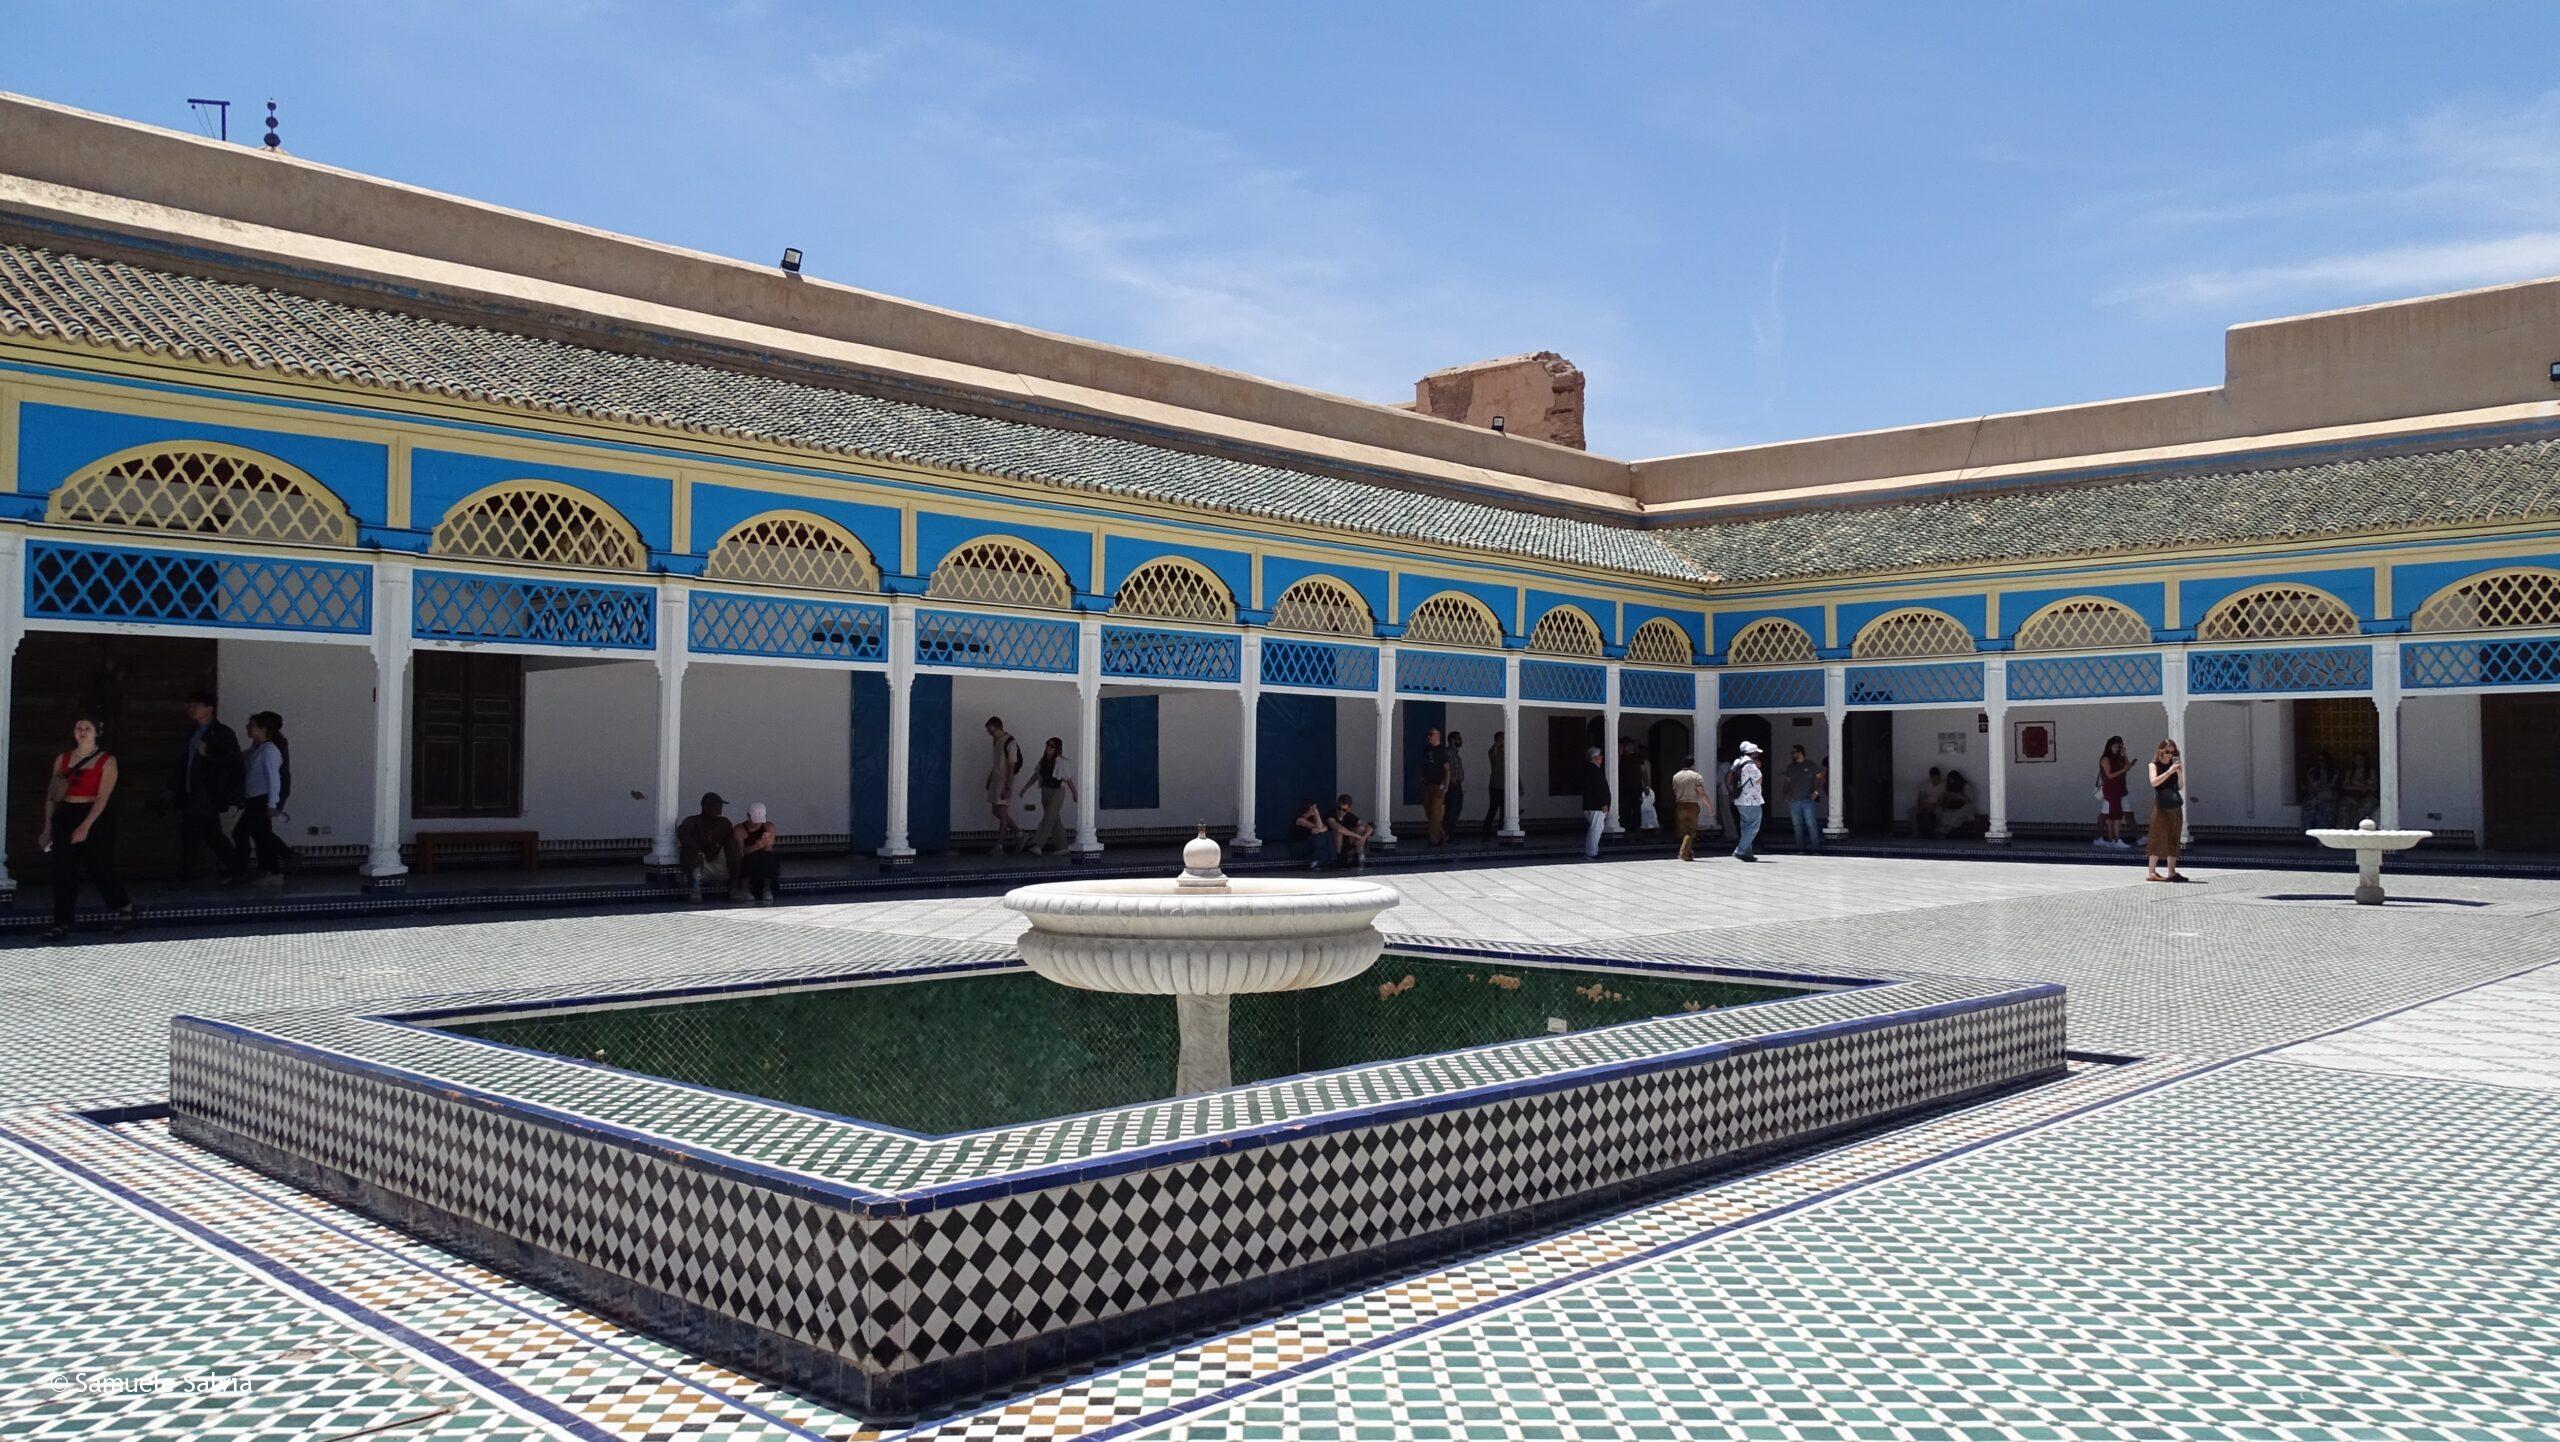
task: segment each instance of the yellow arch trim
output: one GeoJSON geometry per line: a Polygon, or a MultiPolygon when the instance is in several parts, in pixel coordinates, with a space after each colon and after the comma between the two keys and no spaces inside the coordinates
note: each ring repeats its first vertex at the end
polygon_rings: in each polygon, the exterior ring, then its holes
{"type": "Polygon", "coordinates": [[[1479,598],[1458,590],[1444,590],[1428,595],[1406,612],[1403,624],[1410,628],[1413,617],[1435,602],[1451,601],[1483,622],[1491,637],[1490,641],[1470,642],[1420,643],[1470,645],[1483,649],[1500,649],[1505,629],[1498,614],[1479,598]]]}
{"type": "Polygon", "coordinates": [[[1605,656],[1607,643],[1605,631],[1590,613],[1577,605],[1563,602],[1540,614],[1528,629],[1526,650],[1536,654],[1572,656],[1590,658],[1605,656]],[[1539,631],[1550,619],[1560,615],[1567,615],[1581,620],[1593,644],[1593,649],[1586,651],[1560,651],[1539,648],[1534,642],[1539,631]]]}
{"type": "MultiPolygon", "coordinates": [[[[2560,569],[2538,566],[2508,566],[2474,573],[2443,586],[2429,596],[2426,601],[2409,613],[2413,632],[2440,629],[2420,627],[2417,622],[2429,609],[2469,588],[2507,578],[2545,580],[2556,590],[2560,590],[2560,569]]],[[[2516,624],[2519,629],[2554,623],[2529,621],[2516,624]]],[[[2471,629],[2494,630],[2506,627],[2491,626],[2471,629]]]]}
{"type": "Polygon", "coordinates": [[[1141,562],[1122,577],[1112,593],[1112,610],[1118,612],[1121,596],[1132,583],[1149,570],[1174,569],[1188,571],[1208,584],[1216,595],[1225,598],[1225,613],[1216,619],[1231,623],[1236,620],[1237,600],[1231,588],[1216,572],[1191,558],[1174,555],[1163,555],[1141,562]]]}
{"type": "MultiPolygon", "coordinates": [[[[636,525],[602,497],[584,489],[548,479],[524,478],[498,482],[465,495],[448,508],[430,531],[430,554],[455,555],[438,548],[434,538],[459,517],[497,497],[509,494],[550,494],[564,498],[596,512],[619,539],[627,543],[634,558],[630,566],[610,569],[646,570],[648,562],[648,548],[636,525]]],[[[471,558],[505,560],[510,558],[471,558]]]]}
{"type": "Polygon", "coordinates": [[[779,508],[753,514],[743,519],[723,534],[703,552],[707,567],[709,560],[721,547],[751,528],[767,523],[786,520],[800,523],[827,534],[841,543],[867,567],[876,589],[882,571],[877,558],[861,539],[840,523],[809,511],[791,508],[779,508]]]}
{"type": "MultiPolygon", "coordinates": [[[[335,491],[300,468],[260,451],[228,443],[179,438],[134,446],[94,460],[74,471],[47,495],[46,519],[52,523],[97,525],[121,523],[71,520],[62,515],[63,497],[79,488],[103,481],[110,473],[133,463],[168,454],[205,454],[253,465],[289,483],[301,495],[325,507],[333,520],[342,523],[336,544],[353,546],[358,538],[357,522],[347,504],[335,491]]],[[[120,524],[123,529],[159,531],[165,528],[120,524]]]]}
{"type": "Polygon", "coordinates": [[[1966,640],[1966,649],[1962,652],[1929,652],[1928,656],[1943,655],[1971,654],[1979,649],[1977,641],[1960,620],[1946,612],[1930,607],[1902,607],[1881,614],[1862,626],[1851,642],[1851,659],[1904,659],[1900,657],[1888,658],[1870,658],[1861,654],[1870,636],[1878,634],[1882,628],[1906,618],[1918,617],[1933,618],[1943,622],[1966,640]]]}
{"type": "MultiPolygon", "coordinates": [[[[1274,596],[1271,610],[1276,614],[1280,605],[1292,593],[1305,588],[1338,592],[1368,623],[1367,635],[1375,636],[1376,614],[1359,590],[1347,582],[1328,573],[1312,572],[1295,579],[1274,596]]],[[[1341,634],[1312,632],[1300,634],[1341,634]]]]}
{"type": "Polygon", "coordinates": [[[2230,637],[2208,638],[2206,634],[2217,618],[2234,609],[2251,598],[2279,593],[2305,593],[2336,608],[2346,619],[2348,625],[2345,631],[2308,633],[2314,635],[2354,635],[2358,630],[2354,608],[2324,588],[2300,582],[2283,581],[2259,584],[2225,596],[2209,608],[2197,621],[2194,633],[2198,640],[2287,639],[2282,637],[2230,637]]]}
{"type": "Polygon", "coordinates": [[[1643,622],[1630,637],[1627,659],[1649,665],[1692,664],[1694,660],[1694,644],[1688,633],[1675,622],[1663,617],[1652,617],[1643,622]],[[1676,647],[1678,657],[1677,661],[1659,661],[1637,656],[1647,635],[1667,636],[1676,647]]]}
{"type": "Polygon", "coordinates": [[[1748,623],[1735,634],[1725,650],[1729,664],[1749,665],[1762,664],[1805,664],[1819,659],[1819,646],[1809,631],[1799,623],[1782,617],[1764,616],[1748,623]],[[1754,636],[1789,632],[1803,643],[1801,656],[1770,662],[1730,662],[1734,651],[1743,649],[1743,643],[1754,636]]]}
{"type": "Polygon", "coordinates": [[[2011,633],[2013,643],[2024,637],[2045,618],[2073,607],[2097,606],[2130,618],[2144,633],[2142,641],[2124,644],[2150,644],[2150,626],[2135,609],[2113,598],[2089,594],[2064,597],[2041,607],[2030,615],[2011,633]]]}
{"type": "Polygon", "coordinates": [[[927,579],[926,597],[934,597],[934,585],[955,558],[977,547],[993,544],[1017,550],[1031,557],[1039,568],[1056,581],[1067,598],[1063,606],[1072,606],[1076,590],[1071,576],[1057,560],[1042,547],[1007,532],[988,532],[949,548],[938,561],[927,579]]]}

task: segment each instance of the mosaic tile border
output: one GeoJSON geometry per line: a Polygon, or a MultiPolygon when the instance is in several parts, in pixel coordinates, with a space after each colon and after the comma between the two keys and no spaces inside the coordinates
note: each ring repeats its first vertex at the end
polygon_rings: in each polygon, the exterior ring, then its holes
{"type": "MultiPolygon", "coordinates": [[[[172,1133],[636,1322],[698,1351],[869,1411],[897,1413],[1156,1333],[1268,1310],[1310,1290],[1582,1212],[1882,1119],[2055,1074],[2062,1067],[2063,1001],[2060,987],[1936,981],[1870,986],[1245,1089],[1273,1093],[1409,1072],[1440,1086],[1380,1102],[1366,1095],[1309,1119],[885,1195],[699,1146],[701,1113],[746,1109],[770,1130],[828,1129],[879,1149],[929,1145],[821,1116],[501,1048],[374,1017],[305,1012],[243,1024],[177,1018],[171,1030],[172,1133]],[[578,1083],[605,1094],[639,1085],[689,1100],[680,1126],[625,1126],[376,1059],[403,1045],[578,1083]]],[[[948,964],[857,972],[867,982],[948,972],[948,964]]],[[[1127,1110],[1183,1115],[1198,1101],[1127,1110]]],[[[968,1153],[984,1137],[929,1144],[968,1153]]]]}

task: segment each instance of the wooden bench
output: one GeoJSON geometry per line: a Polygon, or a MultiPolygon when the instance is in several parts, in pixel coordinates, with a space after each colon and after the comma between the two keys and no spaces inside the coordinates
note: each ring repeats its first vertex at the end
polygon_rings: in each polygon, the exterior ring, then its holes
{"type": "Polygon", "coordinates": [[[411,840],[415,870],[422,875],[434,874],[438,846],[513,845],[519,850],[522,871],[532,872],[538,869],[538,833],[530,830],[446,830],[417,832],[411,840]]]}

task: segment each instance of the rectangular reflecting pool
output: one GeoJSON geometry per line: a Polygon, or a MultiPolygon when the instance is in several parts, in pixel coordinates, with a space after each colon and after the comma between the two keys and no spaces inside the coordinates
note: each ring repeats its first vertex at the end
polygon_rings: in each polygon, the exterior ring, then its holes
{"type": "MultiPolygon", "coordinates": [[[[1170,1097],[1178,1035],[1171,997],[1085,991],[1010,971],[439,1023],[444,1028],[502,1044],[851,1117],[923,1135],[948,1135],[1163,1100],[1170,1097]]],[[[1239,1085],[1799,996],[1802,991],[1683,973],[1528,966],[1390,953],[1356,980],[1315,990],[1238,996],[1230,1013],[1234,1075],[1239,1085]]]]}

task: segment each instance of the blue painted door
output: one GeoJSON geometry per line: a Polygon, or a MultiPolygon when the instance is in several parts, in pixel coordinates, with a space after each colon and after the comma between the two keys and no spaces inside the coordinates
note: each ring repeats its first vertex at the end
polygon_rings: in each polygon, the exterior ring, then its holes
{"type": "Polygon", "coordinates": [[[1398,793],[1403,805],[1418,806],[1422,801],[1422,759],[1428,731],[1433,728],[1445,728],[1447,707],[1444,701],[1406,700],[1399,703],[1403,712],[1403,732],[1399,749],[1401,753],[1398,793]]]}
{"type": "Polygon", "coordinates": [[[1100,698],[1099,719],[1101,754],[1099,765],[1099,808],[1103,810],[1153,809],[1159,805],[1159,737],[1158,698],[1152,694],[1100,698]]]}
{"type": "Polygon", "coordinates": [[[1284,845],[1292,840],[1291,822],[1306,802],[1313,799],[1329,807],[1336,790],[1336,701],[1333,697],[1287,693],[1261,695],[1258,708],[1256,831],[1267,845],[1284,845]]]}
{"type": "MultiPolygon", "coordinates": [[[[918,852],[947,850],[950,837],[950,790],[952,677],[925,674],[914,678],[910,714],[909,845],[918,852]]],[[[888,776],[888,693],[885,675],[875,672],[850,673],[850,832],[856,853],[870,853],[885,844],[888,776]]]]}

